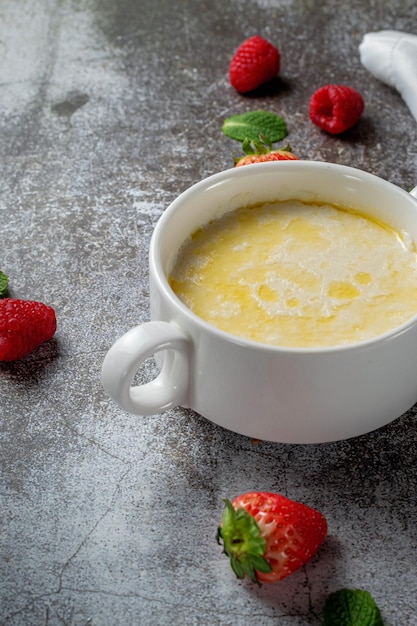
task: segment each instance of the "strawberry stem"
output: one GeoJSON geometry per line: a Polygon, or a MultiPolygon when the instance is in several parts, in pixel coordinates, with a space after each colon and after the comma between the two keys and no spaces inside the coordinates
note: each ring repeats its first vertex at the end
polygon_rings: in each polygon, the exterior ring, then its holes
{"type": "Polygon", "coordinates": [[[247,138],[242,142],[242,148],[243,152],[247,155],[258,154],[266,154],[272,150],[272,142],[264,135],[260,134],[258,139],[251,140],[247,138]]]}
{"type": "MultiPolygon", "coordinates": [[[[245,138],[242,143],[242,148],[243,152],[247,155],[258,155],[270,153],[273,149],[273,145],[269,138],[262,134],[260,134],[258,139],[250,140],[249,138],[245,138]]],[[[280,151],[285,151],[290,152],[291,150],[290,145],[287,143],[284,147],[280,148],[280,151]]],[[[235,159],[234,158],[235,162],[239,159],[235,159]]]]}
{"type": "Polygon", "coordinates": [[[235,509],[229,500],[225,499],[225,508],[222,517],[222,525],[218,528],[216,537],[219,545],[223,545],[223,551],[229,558],[232,569],[239,579],[243,579],[245,575],[253,582],[259,584],[259,582],[256,571],[267,573],[273,570],[270,565],[263,556],[266,548],[266,541],[262,536],[258,525],[255,519],[243,508],[235,509]]]}

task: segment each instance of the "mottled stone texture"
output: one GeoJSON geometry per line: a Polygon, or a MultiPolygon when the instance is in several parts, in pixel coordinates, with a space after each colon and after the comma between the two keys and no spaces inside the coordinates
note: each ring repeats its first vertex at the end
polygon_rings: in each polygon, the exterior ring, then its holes
{"type": "MultiPolygon", "coordinates": [[[[365,32],[388,28],[413,32],[417,23],[416,0],[228,0],[2,0],[0,12],[1,235],[0,268],[9,275],[12,296],[42,300],[54,306],[58,319],[57,336],[20,362],[0,365],[1,456],[0,623],[8,626],[227,625],[301,626],[318,623],[325,595],[344,586],[366,588],[375,596],[388,626],[417,625],[416,527],[417,455],[415,408],[382,430],[346,442],[309,446],[256,442],[213,425],[189,410],[176,409],[159,416],[140,418],[123,413],[105,394],[98,378],[103,357],[114,340],[133,325],[149,319],[147,252],[152,230],[159,216],[180,191],[203,177],[229,167],[239,146],[220,132],[225,116],[262,108],[280,113],[288,123],[290,147],[302,157],[359,166],[407,189],[417,183],[417,127],[401,96],[372,77],[360,64],[358,46],[365,32]],[[329,536],[319,555],[280,585],[258,588],[235,580],[214,539],[223,499],[252,488],[276,490],[321,509],[329,520],[329,536]],[[282,50],[281,78],[255,96],[240,96],[229,86],[227,71],[231,54],[245,37],[259,32],[282,50]],[[347,83],[363,93],[367,108],[359,125],[339,138],[327,136],[308,121],[308,95],[327,82],[347,83]]],[[[152,362],[141,372],[145,378],[153,372],[152,362]]]]}

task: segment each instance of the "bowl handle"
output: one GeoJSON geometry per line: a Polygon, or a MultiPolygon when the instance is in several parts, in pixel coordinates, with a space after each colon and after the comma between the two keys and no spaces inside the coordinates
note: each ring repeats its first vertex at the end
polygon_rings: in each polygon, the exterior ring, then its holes
{"type": "Polygon", "coordinates": [[[413,188],[408,192],[413,196],[413,197],[417,199],[417,186],[413,188]]]}
{"type": "Polygon", "coordinates": [[[138,415],[149,415],[158,413],[179,405],[187,406],[191,350],[191,342],[175,324],[162,321],[151,321],[135,327],[130,330],[116,341],[106,355],[102,365],[101,378],[104,387],[112,399],[122,408],[130,413],[138,415]],[[160,373],[150,382],[134,386],[132,384],[140,366],[149,358],[159,352],[163,353],[163,361],[160,373]]]}

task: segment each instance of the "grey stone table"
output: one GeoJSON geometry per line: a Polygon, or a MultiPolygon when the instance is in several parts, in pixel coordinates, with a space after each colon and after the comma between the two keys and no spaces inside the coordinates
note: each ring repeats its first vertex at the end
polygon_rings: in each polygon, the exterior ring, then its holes
{"type": "MultiPolygon", "coordinates": [[[[252,624],[294,626],[319,623],[325,595],[341,587],[361,587],[373,593],[389,626],[417,625],[417,452],[415,408],[385,428],[355,439],[323,445],[301,446],[259,442],[226,431],[188,410],[176,409],[161,415],[141,418],[126,414],[107,397],[99,381],[102,358],[115,339],[134,325],[149,319],[147,254],[150,236],[158,218],[177,194],[201,178],[232,165],[232,152],[240,147],[221,133],[222,121],[231,114],[263,108],[281,114],[288,123],[290,147],[301,157],[359,166],[409,190],[417,181],[417,125],[399,94],[372,77],[361,65],[357,48],[365,32],[386,29],[417,31],[416,0],[321,0],[51,0],[2,0],[0,7],[1,232],[0,269],[9,275],[11,296],[45,301],[57,310],[57,336],[21,361],[0,365],[1,456],[0,623],[9,626],[247,625],[252,624]],[[278,491],[319,508],[327,516],[330,534],[319,554],[299,571],[276,586],[257,587],[235,579],[214,538],[224,499],[253,488],[278,491]],[[228,62],[242,40],[256,32],[273,41],[282,51],[281,79],[254,96],[239,96],[228,84],[228,62]],[[340,137],[329,137],[308,120],[308,98],[317,87],[330,82],[351,84],[365,96],[366,110],[360,124],[340,137]]],[[[141,374],[146,378],[154,374],[151,362],[141,374]]]]}

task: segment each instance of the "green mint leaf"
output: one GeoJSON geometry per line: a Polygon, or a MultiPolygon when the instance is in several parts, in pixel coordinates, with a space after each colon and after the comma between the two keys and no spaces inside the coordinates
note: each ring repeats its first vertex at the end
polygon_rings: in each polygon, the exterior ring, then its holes
{"type": "Polygon", "coordinates": [[[323,607],[322,622],[322,626],[383,626],[382,617],[380,611],[370,593],[366,591],[358,589],[341,589],[329,595],[323,607]]]}
{"type": "Polygon", "coordinates": [[[8,283],[8,276],[0,271],[0,298],[6,296],[8,283]]]}
{"type": "Polygon", "coordinates": [[[287,127],[285,121],[274,113],[261,110],[231,116],[225,120],[222,129],[225,135],[233,139],[240,141],[252,141],[259,140],[259,136],[263,135],[270,143],[279,141],[286,137],[287,133],[287,127]]]}

